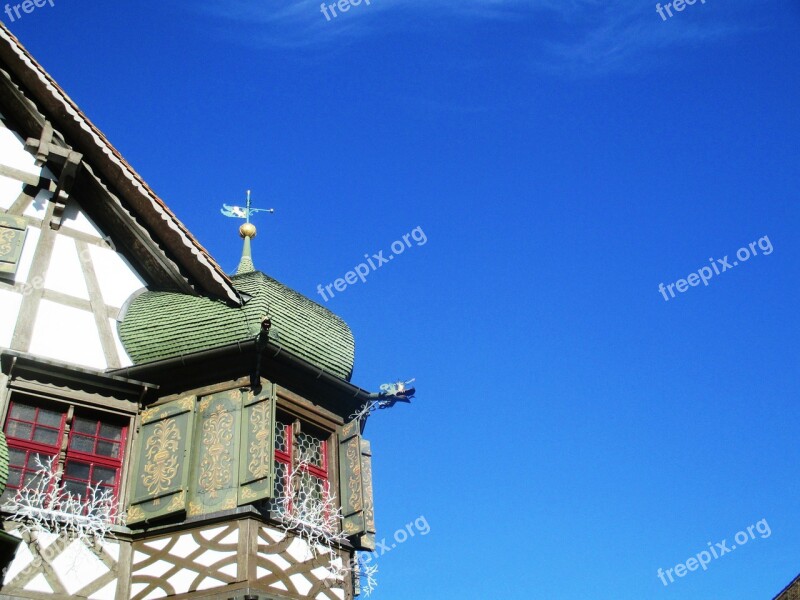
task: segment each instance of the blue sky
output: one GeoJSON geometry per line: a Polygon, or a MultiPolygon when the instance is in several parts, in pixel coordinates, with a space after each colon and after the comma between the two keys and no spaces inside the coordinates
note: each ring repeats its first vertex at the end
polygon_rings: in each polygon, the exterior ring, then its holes
{"type": "Polygon", "coordinates": [[[413,246],[325,304],[351,324],[358,348],[354,382],[370,389],[395,378],[417,377],[419,399],[370,419],[379,538],[423,516],[431,527],[380,558],[378,598],[772,599],[800,570],[800,508],[798,504],[798,241],[800,1],[705,0],[663,21],[652,2],[581,0],[371,0],[327,21],[316,1],[56,2],[12,23],[4,21],[228,270],[234,270],[241,247],[235,224],[218,214],[221,203],[239,201],[250,187],[256,204],[278,212],[257,218],[256,266],[321,303],[317,290],[420,226],[428,243],[413,246]],[[771,531],[664,587],[656,572],[685,561],[765,518],[771,531]],[[665,302],[657,286],[672,283],[767,236],[772,248],[665,302]]]}

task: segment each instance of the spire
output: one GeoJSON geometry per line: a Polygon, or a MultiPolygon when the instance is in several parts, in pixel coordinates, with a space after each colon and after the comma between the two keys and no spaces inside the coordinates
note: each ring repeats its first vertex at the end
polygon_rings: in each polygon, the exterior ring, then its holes
{"type": "Polygon", "coordinates": [[[252,259],[251,244],[251,239],[256,236],[257,232],[255,226],[248,222],[242,225],[239,229],[240,236],[244,239],[242,255],[236,273],[236,275],[255,272],[255,267],[252,259]]]}
{"type": "Polygon", "coordinates": [[[274,213],[274,209],[267,209],[253,208],[251,205],[251,191],[247,189],[246,203],[246,207],[223,205],[222,214],[228,217],[245,219],[245,223],[239,228],[239,232],[244,241],[242,256],[235,275],[255,272],[256,270],[252,259],[251,244],[251,239],[255,237],[257,233],[255,226],[250,221],[250,217],[255,213],[259,212],[274,213]]]}

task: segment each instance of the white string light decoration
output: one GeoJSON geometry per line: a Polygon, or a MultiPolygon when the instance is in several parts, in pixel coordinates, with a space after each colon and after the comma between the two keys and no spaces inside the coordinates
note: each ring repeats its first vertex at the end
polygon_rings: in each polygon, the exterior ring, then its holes
{"type": "Polygon", "coordinates": [[[339,528],[343,517],[335,495],[325,490],[319,495],[313,494],[309,488],[301,485],[308,472],[309,461],[300,461],[289,474],[287,491],[280,502],[281,525],[285,532],[295,534],[305,541],[308,547],[308,559],[314,559],[321,555],[327,556],[329,575],[328,580],[340,581],[349,573],[361,579],[362,594],[368,597],[377,586],[376,576],[379,566],[364,564],[359,558],[347,565],[343,564],[337,550],[348,541],[347,535],[339,528]]]}

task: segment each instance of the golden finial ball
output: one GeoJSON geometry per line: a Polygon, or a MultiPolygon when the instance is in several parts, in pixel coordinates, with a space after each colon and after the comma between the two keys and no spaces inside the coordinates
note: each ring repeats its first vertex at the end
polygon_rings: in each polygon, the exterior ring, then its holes
{"type": "Polygon", "coordinates": [[[239,229],[240,236],[243,238],[254,238],[257,233],[256,227],[251,223],[246,223],[241,225],[239,229]]]}

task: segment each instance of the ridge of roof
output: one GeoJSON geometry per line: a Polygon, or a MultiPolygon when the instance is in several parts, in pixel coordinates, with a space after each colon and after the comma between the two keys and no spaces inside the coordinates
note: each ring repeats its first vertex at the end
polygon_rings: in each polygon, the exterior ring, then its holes
{"type": "Polygon", "coordinates": [[[95,152],[86,152],[86,148],[81,147],[85,156],[95,162],[103,158],[103,163],[95,165],[114,184],[153,231],[157,231],[164,244],[198,281],[207,293],[222,298],[235,305],[242,305],[242,299],[231,280],[209,253],[101,132],[78,107],[77,105],[32,56],[4,24],[0,21],[0,40],[6,43],[0,45],[0,57],[29,88],[32,93],[46,95],[62,109],[57,115],[60,120],[57,124],[70,126],[72,135],[95,152]],[[9,59],[9,50],[17,63],[16,68],[9,59]],[[136,202],[132,195],[137,195],[140,202],[136,202]]]}

